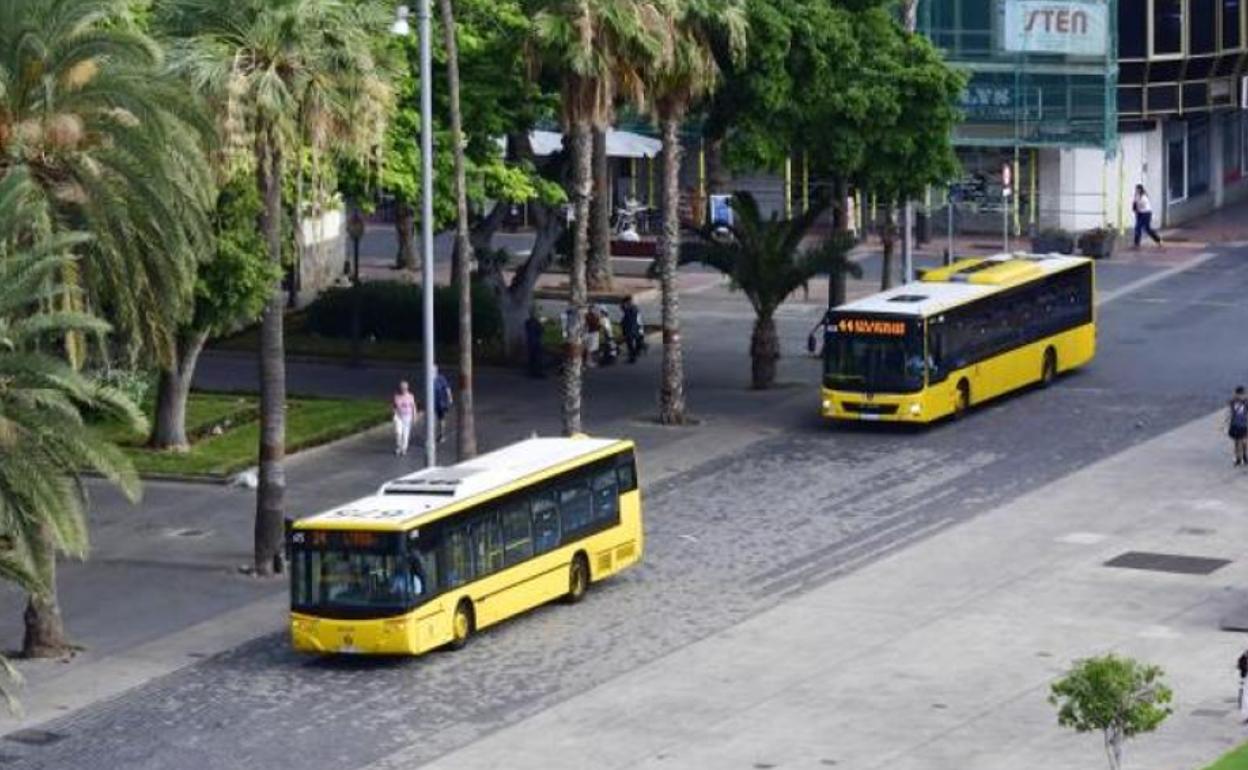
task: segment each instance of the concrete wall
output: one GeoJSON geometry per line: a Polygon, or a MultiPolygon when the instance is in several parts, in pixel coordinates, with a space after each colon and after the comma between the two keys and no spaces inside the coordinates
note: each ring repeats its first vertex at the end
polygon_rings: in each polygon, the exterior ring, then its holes
{"type": "Polygon", "coordinates": [[[345,246],[345,214],[340,208],[325,212],[321,217],[306,218],[300,223],[302,247],[300,251],[298,266],[298,279],[295,295],[295,305],[302,308],[313,301],[320,292],[338,282],[343,273],[345,246]]]}

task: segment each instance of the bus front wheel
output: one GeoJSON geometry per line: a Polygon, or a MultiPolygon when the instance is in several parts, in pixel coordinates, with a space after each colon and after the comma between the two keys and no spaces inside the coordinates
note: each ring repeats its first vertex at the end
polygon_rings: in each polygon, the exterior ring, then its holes
{"type": "Polygon", "coordinates": [[[466,646],[475,628],[475,619],[472,604],[465,598],[457,605],[453,619],[452,638],[449,647],[453,650],[459,650],[466,646]]]}
{"type": "Polygon", "coordinates": [[[582,554],[578,553],[571,562],[569,574],[569,590],[566,598],[569,603],[578,603],[584,598],[588,590],[589,582],[589,572],[586,557],[582,554]]]}
{"type": "Polygon", "coordinates": [[[1057,371],[1057,362],[1056,353],[1054,349],[1050,347],[1045,352],[1043,360],[1040,384],[1042,388],[1047,388],[1053,382],[1056,377],[1057,371]]]}
{"type": "Polygon", "coordinates": [[[954,409],[954,415],[955,419],[959,419],[963,417],[969,409],[971,403],[970,390],[970,384],[965,380],[961,380],[958,384],[955,404],[954,409]]]}

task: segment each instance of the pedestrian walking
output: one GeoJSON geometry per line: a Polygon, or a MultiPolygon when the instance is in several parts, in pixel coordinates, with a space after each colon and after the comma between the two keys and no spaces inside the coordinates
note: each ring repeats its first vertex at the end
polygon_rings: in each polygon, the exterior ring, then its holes
{"type": "Polygon", "coordinates": [[[395,456],[406,456],[409,446],[412,426],[418,416],[418,406],[407,381],[400,381],[398,390],[393,396],[393,421],[395,436],[395,456]]]}
{"type": "Polygon", "coordinates": [[[610,365],[614,363],[618,355],[618,347],[616,342],[614,328],[608,308],[604,305],[599,304],[594,307],[595,314],[599,320],[599,345],[598,362],[602,365],[610,365]]]}
{"type": "Polygon", "coordinates": [[[1233,396],[1228,405],[1227,422],[1227,432],[1233,443],[1234,455],[1234,465],[1248,467],[1248,395],[1246,395],[1244,386],[1237,386],[1233,396]]]}
{"type": "Polygon", "coordinates": [[[528,367],[528,372],[531,377],[538,378],[544,377],[542,364],[543,350],[542,346],[543,340],[543,325],[535,308],[530,313],[524,324],[524,328],[528,367]]]}
{"type": "Polygon", "coordinates": [[[640,311],[631,296],[626,296],[621,303],[621,329],[628,354],[628,360],[630,364],[635,363],[641,351],[641,347],[644,336],[640,311]]]}
{"type": "Polygon", "coordinates": [[[445,377],[435,366],[434,369],[435,376],[434,383],[434,410],[437,422],[437,441],[441,444],[445,439],[445,430],[446,418],[453,404],[453,398],[449,383],[445,377]]]}
{"type": "Polygon", "coordinates": [[[585,327],[583,339],[583,353],[585,365],[591,368],[595,366],[598,353],[601,333],[601,320],[596,307],[590,306],[587,310],[585,318],[585,327]]]}
{"type": "Polygon", "coordinates": [[[1245,650],[1239,657],[1237,661],[1237,666],[1239,674],[1238,703],[1238,707],[1241,718],[1248,725],[1248,695],[1245,691],[1248,680],[1248,650],[1245,650]]]}
{"type": "Polygon", "coordinates": [[[1152,214],[1151,203],[1143,185],[1137,184],[1132,204],[1132,210],[1135,217],[1134,240],[1134,248],[1139,248],[1142,235],[1146,233],[1159,247],[1162,242],[1161,238],[1151,226],[1152,214]]]}

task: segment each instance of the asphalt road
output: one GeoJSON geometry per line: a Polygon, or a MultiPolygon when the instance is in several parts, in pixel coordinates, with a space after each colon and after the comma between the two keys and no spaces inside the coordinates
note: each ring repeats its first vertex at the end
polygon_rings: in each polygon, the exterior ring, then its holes
{"type": "MultiPolygon", "coordinates": [[[[339,768],[381,764],[402,748],[403,765],[428,760],[722,629],[882,555],[1217,408],[1234,384],[1248,380],[1248,257],[1229,254],[1115,300],[1102,308],[1099,353],[1093,365],[1044,391],[1027,392],[978,409],[967,419],[920,431],[836,429],[817,420],[810,401],[789,398],[764,416],[782,432],[647,488],[648,552],[644,565],[596,588],[580,606],[552,605],[488,631],[465,650],[409,660],[307,659],[291,653],[283,634],[268,635],[45,726],[57,739],[40,747],[4,741],[0,748],[7,766],[49,768],[198,768],[269,767],[339,768]]],[[[740,298],[689,303],[691,334],[738,338],[749,320],[732,317],[740,298]]],[[[1101,288],[1114,289],[1150,272],[1137,266],[1107,265],[1101,272],[1101,288]]],[[[817,363],[796,357],[786,360],[783,379],[801,383],[817,382],[817,363]]],[[[811,315],[799,308],[781,319],[785,338],[800,339],[811,315]]],[[[690,373],[695,383],[714,369],[708,364],[690,373]]],[[[710,357],[740,355],[728,346],[710,357]]]]}

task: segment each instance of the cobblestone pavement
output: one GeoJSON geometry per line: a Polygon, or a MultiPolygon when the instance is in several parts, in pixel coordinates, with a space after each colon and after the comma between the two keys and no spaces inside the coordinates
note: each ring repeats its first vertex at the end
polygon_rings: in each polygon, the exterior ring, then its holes
{"type": "Polygon", "coordinates": [[[39,768],[177,768],[414,766],[724,628],[890,551],[1213,409],[1245,367],[1222,351],[1241,348],[1246,308],[1213,301],[1246,288],[1240,260],[1220,257],[1199,270],[1114,305],[1102,318],[1101,353],[1095,366],[1049,389],[1002,400],[960,421],[924,431],[833,430],[805,412],[787,424],[784,436],[760,440],[729,458],[710,462],[647,488],[648,552],[643,566],[594,588],[588,601],[575,608],[554,604],[485,632],[463,652],[434,654],[412,660],[310,659],[293,655],[283,634],[272,634],[44,726],[50,742],[34,746],[7,740],[0,748],[7,766],[39,768]]]}

